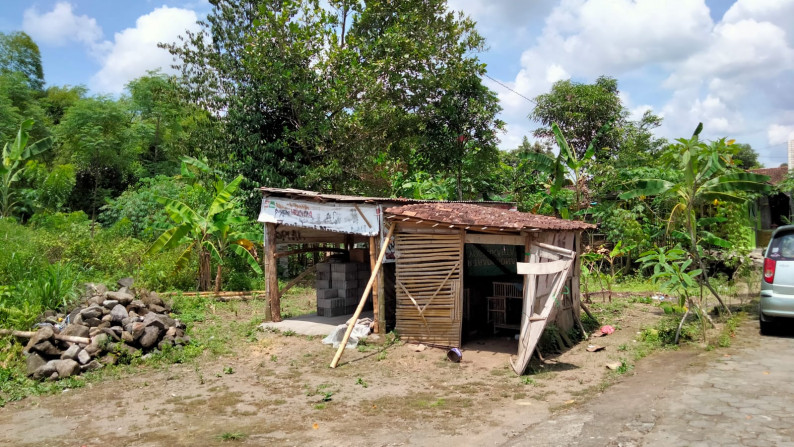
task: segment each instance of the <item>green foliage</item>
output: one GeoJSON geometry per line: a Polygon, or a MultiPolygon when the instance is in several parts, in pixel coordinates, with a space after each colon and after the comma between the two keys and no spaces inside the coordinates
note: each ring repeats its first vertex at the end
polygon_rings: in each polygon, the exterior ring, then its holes
{"type": "Polygon", "coordinates": [[[17,72],[22,74],[27,80],[28,84],[31,89],[41,91],[44,85],[44,76],[39,49],[36,43],[31,39],[29,35],[23,32],[15,32],[7,34],[0,32],[0,73],[17,72]]]}
{"type": "MultiPolygon", "coordinates": [[[[673,315],[665,315],[654,327],[642,329],[638,339],[653,346],[672,346],[676,345],[675,338],[679,323],[680,317],[673,315]]],[[[687,341],[692,341],[696,339],[700,332],[700,325],[690,322],[685,322],[682,327],[680,336],[680,340],[687,341]]]]}
{"type": "Polygon", "coordinates": [[[56,130],[56,140],[58,144],[58,158],[61,162],[74,164],[77,174],[76,196],[73,194],[71,206],[90,212],[93,219],[106,196],[121,192],[131,179],[139,174],[139,164],[137,160],[139,149],[134,143],[136,139],[131,123],[132,116],[123,103],[107,97],[93,97],[78,99],[66,112],[56,130]]]}
{"type": "Polygon", "coordinates": [[[696,287],[696,278],[702,273],[702,269],[689,269],[694,261],[687,252],[679,247],[668,249],[660,248],[642,253],[638,261],[642,263],[642,269],[650,268],[654,271],[651,280],[665,291],[678,297],[680,307],[685,306],[691,294],[691,290],[696,287]]]}
{"type": "Polygon", "coordinates": [[[592,84],[575,83],[569,80],[557,81],[549,93],[540,95],[535,98],[536,105],[530,117],[545,126],[533,131],[536,137],[551,141],[558,139],[551,125],[555,122],[570,144],[573,154],[579,159],[584,159],[589,147],[595,142],[594,136],[601,133],[594,155],[599,159],[611,157],[619,146],[619,134],[617,129],[621,128],[628,113],[623,107],[618,92],[617,79],[601,76],[592,84]],[[602,132],[603,126],[609,123],[614,123],[609,129],[602,132]],[[608,150],[599,150],[606,147],[608,150]]]}
{"type": "MultiPolygon", "coordinates": [[[[249,222],[242,214],[233,197],[242,180],[242,176],[238,176],[228,184],[217,175],[214,184],[214,195],[206,212],[199,213],[183,202],[165,197],[158,198],[175,225],[163,232],[150,247],[146,254],[155,254],[163,250],[174,249],[184,244],[188,244],[175,264],[177,271],[190,260],[194,251],[198,252],[199,261],[198,274],[200,290],[208,290],[210,286],[210,257],[214,258],[216,262],[215,291],[220,291],[222,284],[222,268],[227,251],[233,252],[247,262],[250,268],[261,275],[262,271],[255,256],[256,252],[252,240],[256,240],[257,236],[249,231],[249,222]]],[[[182,172],[189,173],[188,166],[199,167],[208,172],[210,168],[192,157],[183,157],[182,172]]],[[[200,188],[204,188],[202,184],[197,184],[200,188]]]]}
{"type": "Polygon", "coordinates": [[[25,120],[21,124],[13,142],[5,143],[2,152],[2,160],[0,160],[0,217],[11,217],[17,205],[17,194],[16,187],[27,167],[26,161],[49,149],[46,139],[28,145],[29,133],[34,124],[34,120],[25,120]]]}
{"type": "Polygon", "coordinates": [[[142,178],[136,186],[128,189],[115,199],[108,199],[106,204],[101,208],[102,212],[99,217],[99,221],[106,225],[113,225],[124,219],[129,220],[129,231],[123,234],[147,241],[152,241],[158,235],[170,227],[169,218],[158,199],[162,197],[180,201],[195,209],[201,209],[201,204],[210,200],[205,189],[176,181],[173,177],[159,176],[152,178],[142,178]]]}

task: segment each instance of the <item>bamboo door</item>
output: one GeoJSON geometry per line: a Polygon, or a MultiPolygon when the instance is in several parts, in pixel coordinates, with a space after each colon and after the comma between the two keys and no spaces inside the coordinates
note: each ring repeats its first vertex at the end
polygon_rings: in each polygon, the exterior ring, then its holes
{"type": "Polygon", "coordinates": [[[461,234],[400,233],[395,236],[396,266],[396,329],[402,338],[437,346],[460,347],[461,341],[462,304],[461,284],[462,278],[463,240],[461,234]]]}

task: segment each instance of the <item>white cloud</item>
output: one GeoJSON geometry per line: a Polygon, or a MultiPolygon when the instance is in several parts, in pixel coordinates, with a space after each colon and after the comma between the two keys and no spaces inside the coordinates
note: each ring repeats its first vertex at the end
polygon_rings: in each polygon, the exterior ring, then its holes
{"type": "Polygon", "coordinates": [[[767,135],[768,141],[770,145],[775,145],[779,144],[786,143],[790,140],[794,140],[794,125],[787,125],[773,124],[768,127],[767,131],[767,135]]]}
{"type": "Polygon", "coordinates": [[[71,42],[78,42],[91,47],[98,44],[102,38],[103,32],[95,19],[84,15],[78,16],[74,14],[72,5],[67,2],[58,2],[51,11],[41,14],[34,6],[24,11],[22,29],[38,43],[55,46],[64,46],[71,42]]]}
{"type": "Polygon", "coordinates": [[[147,70],[162,68],[164,72],[171,73],[172,57],[168,51],[156,47],[158,43],[175,41],[189,29],[194,31],[198,29],[197,16],[194,11],[179,8],[161,7],[136,19],[136,26],[116,33],[107,53],[103,58],[102,67],[92,78],[90,82],[92,89],[106,93],[120,93],[129,81],[146,74],[147,70]]]}

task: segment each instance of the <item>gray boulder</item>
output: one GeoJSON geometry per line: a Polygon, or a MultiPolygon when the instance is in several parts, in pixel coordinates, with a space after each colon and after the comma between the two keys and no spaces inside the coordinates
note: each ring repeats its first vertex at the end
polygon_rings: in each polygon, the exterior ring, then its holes
{"type": "Polygon", "coordinates": [[[80,372],[79,362],[71,359],[65,359],[63,360],[55,360],[55,368],[58,374],[59,378],[64,378],[69,377],[80,372]]]}
{"type": "Polygon", "coordinates": [[[74,360],[82,350],[79,345],[75,344],[72,344],[68,349],[61,354],[60,358],[63,359],[69,359],[74,360]]]}
{"type": "Polygon", "coordinates": [[[161,331],[161,329],[156,326],[147,326],[144,330],[143,334],[138,341],[142,347],[147,349],[152,347],[156,345],[158,341],[161,331]]]}
{"type": "Polygon", "coordinates": [[[82,349],[81,349],[78,354],[76,358],[76,359],[81,365],[85,365],[91,361],[91,356],[86,350],[82,349]]]}
{"type": "Polygon", "coordinates": [[[112,310],[115,306],[119,304],[120,303],[116,300],[105,300],[101,303],[104,308],[112,310]]]}
{"type": "Polygon", "coordinates": [[[119,287],[123,287],[130,288],[132,287],[134,283],[134,279],[131,277],[126,277],[118,280],[117,283],[119,287]]]}
{"type": "Polygon", "coordinates": [[[32,347],[44,341],[48,340],[54,336],[55,332],[51,326],[44,326],[39,329],[29,341],[25,348],[25,352],[30,351],[32,347]]]}
{"type": "Polygon", "coordinates": [[[37,380],[44,378],[49,378],[52,374],[57,372],[55,366],[55,362],[59,362],[61,360],[52,360],[42,365],[33,372],[32,377],[37,380]]]}
{"type": "Polygon", "coordinates": [[[112,309],[110,313],[111,317],[111,322],[121,324],[123,320],[129,316],[129,315],[124,305],[116,304],[112,309]]]}
{"type": "Polygon", "coordinates": [[[100,319],[103,315],[103,307],[95,305],[90,305],[92,306],[86,308],[81,311],[79,315],[81,316],[84,321],[90,318],[95,318],[100,319]]]}
{"type": "Polygon", "coordinates": [[[81,366],[80,368],[82,372],[89,371],[91,371],[102,368],[104,366],[97,360],[95,359],[90,361],[90,362],[86,364],[81,366]]]}
{"type": "Polygon", "coordinates": [[[61,350],[59,349],[48,340],[44,340],[30,348],[30,352],[37,352],[41,354],[41,355],[53,357],[56,356],[60,356],[61,350]]]}
{"type": "Polygon", "coordinates": [[[107,299],[117,301],[121,304],[126,306],[131,303],[134,299],[133,295],[124,291],[119,291],[115,292],[109,291],[111,292],[107,292],[107,299]]]}
{"type": "Polygon", "coordinates": [[[91,328],[95,328],[101,325],[102,323],[101,319],[95,318],[87,318],[89,319],[85,319],[84,324],[91,328]]]}
{"type": "Polygon", "coordinates": [[[33,375],[39,368],[47,363],[41,356],[36,353],[29,353],[26,358],[26,372],[28,376],[33,375]]]}
{"type": "Polygon", "coordinates": [[[60,334],[64,335],[79,337],[89,337],[90,329],[89,327],[81,324],[74,323],[66,327],[60,334]]]}

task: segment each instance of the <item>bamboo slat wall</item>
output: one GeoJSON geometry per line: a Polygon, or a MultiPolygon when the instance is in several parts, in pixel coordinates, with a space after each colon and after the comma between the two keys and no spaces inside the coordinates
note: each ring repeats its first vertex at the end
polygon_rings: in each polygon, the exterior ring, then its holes
{"type": "Polygon", "coordinates": [[[459,347],[461,343],[461,322],[462,318],[461,277],[463,258],[463,237],[462,233],[440,234],[399,232],[395,237],[396,265],[396,331],[405,339],[438,346],[459,347]]]}

